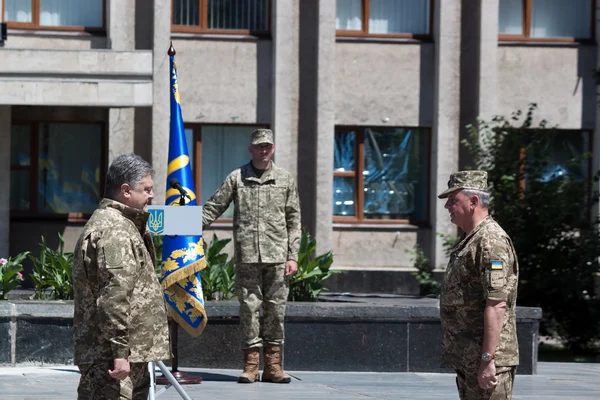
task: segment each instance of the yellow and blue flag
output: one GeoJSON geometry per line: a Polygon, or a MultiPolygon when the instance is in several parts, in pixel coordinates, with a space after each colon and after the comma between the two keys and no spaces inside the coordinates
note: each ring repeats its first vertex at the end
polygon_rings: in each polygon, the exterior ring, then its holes
{"type": "MultiPolygon", "coordinates": [[[[200,272],[207,265],[204,253],[202,236],[178,236],[174,237],[164,236],[162,257],[163,265],[160,282],[163,288],[166,301],[170,307],[170,316],[191,335],[196,336],[202,332],[207,322],[207,317],[205,311],[201,277],[200,272]]],[[[167,178],[166,206],[179,206],[180,192],[169,185],[173,178],[177,179],[190,198],[185,198],[186,206],[197,206],[194,183],[187,146],[183,121],[181,110],[177,79],[177,67],[175,63],[173,50],[170,54],[171,93],[170,98],[170,130],[167,178]]],[[[202,221],[190,221],[201,225],[202,221]]]]}

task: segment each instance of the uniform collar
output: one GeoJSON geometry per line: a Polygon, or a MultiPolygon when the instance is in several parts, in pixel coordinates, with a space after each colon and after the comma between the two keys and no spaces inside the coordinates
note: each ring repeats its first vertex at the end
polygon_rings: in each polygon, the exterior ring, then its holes
{"type": "Polygon", "coordinates": [[[464,234],[458,244],[453,248],[452,253],[462,250],[470,240],[473,237],[484,227],[495,220],[489,215],[483,219],[469,234],[464,234]]]}
{"type": "Polygon", "coordinates": [[[142,233],[144,233],[146,228],[146,224],[150,214],[148,212],[134,208],[128,206],[115,200],[103,198],[100,203],[100,209],[112,209],[117,211],[123,216],[128,219],[132,221],[138,230],[142,233]]]}
{"type": "Polygon", "coordinates": [[[260,178],[255,173],[252,165],[252,161],[248,162],[247,164],[242,167],[242,175],[243,179],[260,183],[264,183],[268,181],[275,180],[275,177],[273,172],[276,167],[275,163],[271,159],[271,165],[269,169],[264,172],[260,178]]]}

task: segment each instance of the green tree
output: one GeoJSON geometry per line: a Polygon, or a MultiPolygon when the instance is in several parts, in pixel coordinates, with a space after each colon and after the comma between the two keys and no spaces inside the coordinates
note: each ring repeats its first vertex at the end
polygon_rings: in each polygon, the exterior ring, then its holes
{"type": "Polygon", "coordinates": [[[543,308],[542,332],[561,338],[566,345],[574,350],[587,350],[600,339],[600,293],[594,293],[594,276],[599,270],[600,242],[598,234],[598,220],[592,217],[592,207],[597,201],[597,194],[592,191],[592,182],[598,182],[598,173],[592,178],[575,173],[582,164],[589,160],[590,154],[575,155],[558,170],[552,158],[552,148],[561,141],[557,130],[544,120],[534,127],[533,121],[536,104],[531,104],[526,114],[515,112],[510,118],[496,117],[488,122],[480,120],[478,127],[468,126],[469,136],[463,143],[472,155],[475,168],[487,171],[492,196],[490,212],[512,238],[519,258],[520,272],[518,304],[543,308]]]}

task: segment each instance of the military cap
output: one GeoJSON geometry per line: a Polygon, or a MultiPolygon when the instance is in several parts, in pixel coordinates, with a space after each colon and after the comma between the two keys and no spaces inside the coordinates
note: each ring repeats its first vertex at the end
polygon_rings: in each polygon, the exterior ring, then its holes
{"type": "Polygon", "coordinates": [[[251,137],[251,144],[253,145],[257,145],[266,143],[270,144],[274,144],[273,137],[273,132],[269,129],[257,129],[252,132],[251,137]]]}
{"type": "Polygon", "coordinates": [[[448,189],[439,195],[438,196],[439,199],[447,198],[449,194],[455,191],[466,189],[485,191],[488,189],[487,182],[487,171],[472,170],[470,171],[461,171],[451,174],[448,183],[448,189]]]}

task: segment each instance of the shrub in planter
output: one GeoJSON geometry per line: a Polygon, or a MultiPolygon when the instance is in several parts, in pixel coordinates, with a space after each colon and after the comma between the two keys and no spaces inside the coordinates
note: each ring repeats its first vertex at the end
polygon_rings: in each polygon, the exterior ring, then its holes
{"type": "Polygon", "coordinates": [[[316,246],[316,240],[311,237],[307,230],[303,230],[298,258],[298,271],[290,279],[290,288],[288,300],[293,301],[317,301],[320,293],[324,290],[323,282],[333,275],[342,272],[330,269],[333,262],[333,254],[331,251],[314,257],[316,246]]]}
{"type": "Polygon", "coordinates": [[[25,252],[13,257],[9,257],[9,259],[1,258],[0,261],[0,300],[6,300],[7,296],[10,291],[19,287],[23,278],[22,274],[23,268],[22,263],[30,252],[25,252]]]}
{"type": "Polygon", "coordinates": [[[66,253],[64,250],[64,241],[59,232],[59,249],[56,251],[47,246],[43,235],[41,238],[39,258],[29,255],[29,257],[33,263],[33,272],[30,276],[36,292],[30,298],[35,299],[73,300],[73,284],[72,275],[73,253],[66,253]]]}

